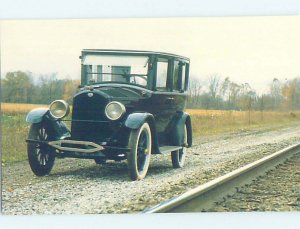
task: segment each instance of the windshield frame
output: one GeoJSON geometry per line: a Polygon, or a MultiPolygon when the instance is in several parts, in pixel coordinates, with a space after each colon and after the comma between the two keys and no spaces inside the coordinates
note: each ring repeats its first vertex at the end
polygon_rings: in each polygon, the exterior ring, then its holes
{"type": "MultiPolygon", "coordinates": [[[[82,53],[81,60],[81,86],[89,85],[93,85],[110,84],[110,83],[115,84],[122,84],[126,85],[127,84],[137,86],[144,88],[151,89],[153,84],[152,82],[153,78],[150,73],[151,73],[152,60],[151,55],[140,54],[138,55],[130,53],[95,53],[89,52],[91,53],[82,53]],[[90,72],[87,71],[87,66],[92,66],[87,64],[86,63],[86,59],[90,56],[92,56],[97,59],[113,57],[116,57],[116,59],[119,57],[124,58],[123,61],[127,59],[134,58],[147,58],[145,64],[144,62],[146,69],[146,73],[145,74],[129,73],[120,74],[120,73],[115,74],[111,71],[110,73],[101,72],[100,74],[98,71],[94,72],[93,70],[90,72]],[[125,79],[127,75],[129,77],[128,82],[121,81],[115,80],[105,80],[98,82],[89,81],[89,76],[94,75],[94,74],[99,75],[110,75],[111,77],[114,75],[122,75],[125,79]],[[143,78],[146,77],[146,85],[144,85],[137,83],[133,83],[136,82],[136,78],[140,78],[141,77],[143,78]],[[130,78],[132,78],[132,80],[130,83],[130,78]]],[[[110,66],[113,67],[117,67],[121,68],[123,66],[110,66]]],[[[93,65],[97,67],[103,65],[93,65]]],[[[139,65],[137,66],[141,66],[143,65],[139,65]]],[[[92,67],[93,69],[96,67],[92,67]]],[[[93,79],[96,77],[92,77],[93,79]]],[[[101,63],[100,61],[99,64],[101,63]]]]}

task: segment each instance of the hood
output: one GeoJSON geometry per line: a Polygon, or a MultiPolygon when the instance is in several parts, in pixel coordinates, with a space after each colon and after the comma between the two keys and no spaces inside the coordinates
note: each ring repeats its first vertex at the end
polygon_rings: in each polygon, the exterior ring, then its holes
{"type": "Polygon", "coordinates": [[[142,95],[141,91],[135,90],[131,88],[125,87],[116,87],[108,86],[105,86],[101,87],[94,90],[98,90],[106,94],[110,97],[115,98],[129,98],[136,99],[141,97],[142,95]]]}
{"type": "Polygon", "coordinates": [[[115,100],[119,101],[126,100],[138,100],[142,98],[149,98],[151,95],[151,91],[147,89],[131,85],[117,84],[108,84],[106,85],[99,85],[95,86],[90,89],[86,90],[82,90],[74,96],[74,98],[81,94],[84,94],[93,93],[102,95],[105,98],[109,100],[115,100]]]}

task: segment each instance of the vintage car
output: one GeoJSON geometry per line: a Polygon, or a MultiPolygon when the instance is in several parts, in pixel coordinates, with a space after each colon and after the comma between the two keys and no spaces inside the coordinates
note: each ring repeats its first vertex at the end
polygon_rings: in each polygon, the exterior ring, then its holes
{"type": "Polygon", "coordinates": [[[48,108],[38,108],[29,112],[25,120],[31,124],[27,141],[29,162],[32,172],[38,176],[43,176],[49,174],[53,166],[56,157],[65,158],[70,157],[75,158],[94,159],[96,163],[101,164],[109,160],[127,160],[129,175],[132,180],[139,180],[144,178],[148,170],[151,154],[157,154],[170,153],[174,169],[183,167],[186,153],[186,148],[192,146],[192,137],[191,118],[184,110],[186,104],[189,75],[189,59],[185,57],[168,53],[144,51],[114,50],[100,50],[84,49],[80,57],[81,61],[81,83],[79,91],[74,95],[71,118],[67,119],[70,109],[68,104],[62,100],[53,101],[48,108]],[[70,121],[70,129],[65,124],[70,121]]]}

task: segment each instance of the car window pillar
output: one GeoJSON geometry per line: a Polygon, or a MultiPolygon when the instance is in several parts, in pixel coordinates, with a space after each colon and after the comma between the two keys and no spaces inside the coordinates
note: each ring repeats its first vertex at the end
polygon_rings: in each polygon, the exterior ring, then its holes
{"type": "Polygon", "coordinates": [[[86,84],[86,80],[87,82],[86,77],[86,71],[84,63],[83,65],[83,60],[82,56],[78,57],[81,59],[81,86],[87,85],[86,84]]]}
{"type": "Polygon", "coordinates": [[[156,82],[157,62],[157,58],[154,57],[156,56],[151,55],[149,58],[148,71],[147,84],[147,88],[151,90],[154,90],[155,88],[156,82]]]}
{"type": "Polygon", "coordinates": [[[177,87],[178,90],[182,92],[185,90],[184,87],[184,85],[182,85],[182,78],[184,77],[183,74],[183,67],[184,63],[183,62],[179,62],[178,77],[178,79],[176,83],[177,87]]]}
{"type": "Polygon", "coordinates": [[[189,63],[186,63],[185,76],[185,81],[184,90],[186,91],[188,87],[189,77],[189,63]]]}
{"type": "Polygon", "coordinates": [[[172,58],[173,59],[168,59],[168,64],[167,79],[167,83],[166,85],[167,91],[173,91],[173,81],[174,65],[174,59],[172,58]]]}

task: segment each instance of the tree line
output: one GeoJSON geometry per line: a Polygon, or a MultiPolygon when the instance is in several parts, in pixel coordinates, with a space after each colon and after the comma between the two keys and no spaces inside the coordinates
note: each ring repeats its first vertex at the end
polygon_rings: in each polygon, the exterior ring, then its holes
{"type": "Polygon", "coordinates": [[[190,80],[188,91],[188,101],[187,106],[188,108],[211,109],[234,110],[287,110],[300,109],[300,76],[290,80],[281,81],[276,78],[269,84],[269,91],[259,95],[256,90],[252,88],[250,84],[247,83],[241,84],[231,81],[229,77],[223,78],[217,74],[213,74],[208,77],[207,82],[201,82],[198,78],[192,77],[190,80]]]}
{"type": "Polygon", "coordinates": [[[1,78],[1,92],[2,102],[13,103],[23,103],[44,104],[48,104],[57,99],[63,99],[70,103],[72,102],[72,98],[78,88],[79,83],[80,84],[79,80],[63,79],[59,79],[56,73],[47,74],[47,75],[39,75],[35,81],[32,73],[28,72],[18,71],[13,72],[8,72],[2,80],[1,78]]]}
{"type": "MultiPolygon", "coordinates": [[[[268,92],[264,94],[259,94],[248,83],[240,84],[232,81],[229,77],[223,78],[217,74],[210,74],[206,82],[201,81],[195,77],[191,77],[188,90],[188,97],[187,108],[210,109],[235,110],[287,110],[300,109],[300,76],[283,82],[275,78],[270,83],[268,92]]],[[[31,72],[15,71],[13,72],[7,72],[1,81],[1,101],[9,103],[24,103],[47,104],[51,103],[54,99],[63,99],[71,104],[73,95],[78,91],[79,80],[65,79],[59,79],[58,75],[54,73],[33,77],[31,72]]]]}

